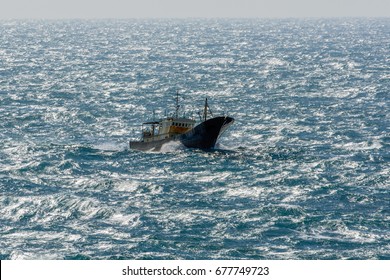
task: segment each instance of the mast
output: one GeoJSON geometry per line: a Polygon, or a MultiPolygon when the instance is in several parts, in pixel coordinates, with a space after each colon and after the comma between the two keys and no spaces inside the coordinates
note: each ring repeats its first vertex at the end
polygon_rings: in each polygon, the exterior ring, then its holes
{"type": "Polygon", "coordinates": [[[179,93],[177,90],[176,95],[176,106],[175,117],[177,120],[178,116],[178,111],[180,106],[179,103],[179,93]]]}
{"type": "Polygon", "coordinates": [[[152,136],[154,136],[155,132],[155,110],[153,110],[153,117],[152,122],[153,120],[152,129],[152,136]]]}
{"type": "MultiPolygon", "coordinates": [[[[208,100],[206,97],[205,102],[203,116],[203,121],[206,121],[207,119],[208,113],[210,113],[210,114],[213,118],[213,116],[212,112],[208,104],[208,100]]],[[[199,114],[200,116],[200,111],[199,114]]]]}

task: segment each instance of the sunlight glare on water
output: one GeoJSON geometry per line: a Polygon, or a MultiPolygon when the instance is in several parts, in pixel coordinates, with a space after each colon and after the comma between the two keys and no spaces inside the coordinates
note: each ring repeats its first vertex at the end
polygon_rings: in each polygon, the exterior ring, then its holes
{"type": "Polygon", "coordinates": [[[0,22],[0,187],[0,259],[390,259],[390,254],[390,152],[389,110],[390,74],[390,19],[232,20],[195,20],[5,21],[0,22]],[[214,150],[206,151],[187,149],[177,143],[165,144],[161,152],[142,152],[130,150],[127,141],[140,137],[140,124],[150,119],[154,109],[159,117],[174,110],[176,90],[180,92],[182,109],[197,118],[206,96],[215,115],[229,114],[236,122],[227,130],[214,150]]]}

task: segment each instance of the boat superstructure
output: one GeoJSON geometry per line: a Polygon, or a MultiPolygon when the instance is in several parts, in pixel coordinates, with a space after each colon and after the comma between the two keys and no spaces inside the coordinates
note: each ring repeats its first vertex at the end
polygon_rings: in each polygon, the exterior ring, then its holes
{"type": "Polygon", "coordinates": [[[195,125],[196,121],[192,119],[182,118],[176,118],[170,117],[172,118],[167,118],[162,120],[156,121],[146,122],[142,124],[142,138],[144,142],[150,142],[172,138],[178,135],[183,134],[192,129],[195,125]]]}

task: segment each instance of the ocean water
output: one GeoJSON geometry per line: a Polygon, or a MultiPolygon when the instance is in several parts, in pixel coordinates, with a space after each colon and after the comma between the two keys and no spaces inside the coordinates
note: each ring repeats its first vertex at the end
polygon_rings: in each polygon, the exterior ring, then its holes
{"type": "Polygon", "coordinates": [[[192,20],[0,21],[0,259],[390,259],[390,19],[384,19],[192,20]],[[212,151],[185,149],[177,143],[166,144],[161,152],[142,152],[129,150],[128,141],[140,136],[140,124],[154,115],[163,116],[166,110],[173,112],[176,91],[179,91],[183,111],[196,117],[207,96],[214,115],[227,114],[237,119],[212,151]]]}

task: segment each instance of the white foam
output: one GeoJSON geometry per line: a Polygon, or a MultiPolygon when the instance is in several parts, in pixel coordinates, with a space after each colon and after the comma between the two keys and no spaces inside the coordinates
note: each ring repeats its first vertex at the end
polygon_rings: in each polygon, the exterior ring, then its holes
{"type": "Polygon", "coordinates": [[[173,152],[184,149],[184,145],[178,141],[170,141],[170,142],[163,144],[160,150],[160,152],[166,153],[171,152],[173,152]]]}
{"type": "Polygon", "coordinates": [[[271,58],[267,60],[267,61],[268,66],[272,66],[270,67],[277,66],[283,66],[288,64],[287,62],[281,59],[274,57],[275,58],[271,58]]]}
{"type": "Polygon", "coordinates": [[[121,224],[119,225],[130,227],[128,226],[134,227],[138,226],[141,222],[140,221],[140,215],[138,214],[129,214],[115,213],[115,214],[111,216],[109,220],[113,222],[115,224],[121,224]]]}
{"type": "Polygon", "coordinates": [[[367,141],[361,142],[355,143],[357,142],[351,142],[340,144],[335,144],[334,146],[337,148],[339,148],[351,151],[358,151],[367,150],[380,149],[382,148],[382,144],[378,141],[380,140],[374,140],[372,141],[367,141]]]}
{"type": "Polygon", "coordinates": [[[123,151],[127,149],[127,144],[125,144],[121,143],[121,144],[114,142],[104,142],[100,143],[92,145],[93,148],[99,150],[109,152],[118,152],[123,151]]]}
{"type": "Polygon", "coordinates": [[[261,196],[261,195],[264,191],[264,189],[260,187],[250,187],[252,188],[246,187],[236,187],[234,188],[229,188],[226,192],[226,196],[233,197],[252,198],[257,198],[261,196]]]}
{"type": "MultiPolygon", "coordinates": [[[[219,181],[224,180],[232,174],[229,172],[222,172],[215,175],[201,175],[195,179],[197,180],[195,181],[202,182],[208,182],[219,181]]],[[[190,177],[189,175],[188,177],[190,177]]]]}
{"type": "Polygon", "coordinates": [[[378,242],[376,241],[382,237],[376,234],[370,233],[366,233],[361,230],[350,229],[342,223],[336,222],[336,228],[333,226],[331,230],[325,227],[321,227],[314,230],[312,235],[306,236],[307,240],[313,238],[319,240],[331,240],[344,241],[362,243],[373,243],[378,242]]]}
{"type": "Polygon", "coordinates": [[[39,252],[41,253],[25,252],[19,251],[15,251],[11,253],[10,259],[13,260],[54,260],[59,258],[59,255],[58,255],[54,253],[45,253],[39,252]]]}
{"type": "Polygon", "coordinates": [[[138,188],[140,186],[140,182],[135,180],[127,180],[129,181],[124,181],[120,182],[117,184],[115,184],[115,189],[116,191],[127,192],[135,192],[138,188]]]}

